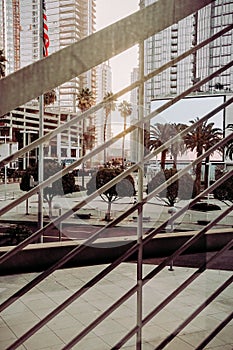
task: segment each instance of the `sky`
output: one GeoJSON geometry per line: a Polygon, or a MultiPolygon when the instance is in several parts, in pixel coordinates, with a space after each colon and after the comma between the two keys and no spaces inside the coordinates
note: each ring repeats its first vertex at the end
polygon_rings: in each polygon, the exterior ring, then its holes
{"type": "MultiPolygon", "coordinates": [[[[165,123],[169,122],[174,123],[182,123],[190,125],[190,120],[193,120],[197,118],[201,118],[225,101],[223,95],[213,95],[209,97],[205,96],[205,97],[198,96],[186,98],[181,100],[174,105],[170,106],[168,109],[161,113],[159,117],[152,118],[151,123],[153,126],[156,122],[165,123]]],[[[207,121],[209,123],[214,122],[216,127],[223,130],[223,122],[224,124],[223,116],[223,112],[221,111],[207,121]]],[[[153,100],[151,105],[152,111],[163,105],[163,104],[169,100],[159,99],[154,101],[153,100]]]]}
{"type": "MultiPolygon", "coordinates": [[[[139,0],[96,0],[96,29],[97,31],[125,17],[138,10],[138,6],[139,0]]],[[[133,68],[138,66],[138,48],[134,47],[119,55],[110,60],[110,64],[112,68],[112,90],[114,93],[118,91],[129,84],[130,84],[130,74],[133,68]]]]}

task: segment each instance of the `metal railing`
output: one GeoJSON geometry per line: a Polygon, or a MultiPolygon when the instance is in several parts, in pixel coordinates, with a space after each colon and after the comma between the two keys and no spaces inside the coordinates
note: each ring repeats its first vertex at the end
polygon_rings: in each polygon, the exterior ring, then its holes
{"type": "MultiPolygon", "coordinates": [[[[175,175],[144,197],[142,192],[143,182],[143,165],[157,155],[205,121],[226,108],[233,102],[233,97],[229,99],[209,113],[155,150],[144,157],[142,152],[138,162],[89,196],[82,200],[57,218],[47,224],[18,245],[9,249],[6,253],[0,256],[0,263],[4,263],[15,257],[22,249],[62,222],[125,177],[135,171],[139,172],[139,187],[138,202],[105,226],[98,230],[80,245],[76,246],[59,260],[37,276],[0,305],[0,311],[4,310],[58,269],[62,268],[68,261],[82,252],[108,229],[117,225],[134,212],[138,212],[137,242],[132,246],[119,258],[105,268],[30,329],[9,346],[8,349],[16,349],[57,315],[133,254],[137,254],[137,283],[127,292],[63,347],[63,349],[70,349],[76,344],[124,302],[137,292],[137,324],[111,349],[120,349],[132,336],[137,335],[135,348],[139,350],[143,345],[142,329],[150,320],[208,268],[214,260],[226,251],[232,248],[233,240],[229,241],[225,246],[211,257],[154,309],[143,318],[142,309],[143,287],[176,257],[180,255],[204,235],[233,210],[233,204],[209,223],[172,254],[145,276],[142,276],[143,254],[143,247],[147,244],[169,224],[173,222],[188,210],[204,196],[210,193],[227,179],[233,176],[233,170],[229,171],[217,181],[157,227],[148,229],[146,235],[142,235],[143,221],[143,207],[152,198],[173,183],[217,149],[223,146],[233,138],[233,134],[228,135],[175,175]]],[[[180,7],[181,2],[176,0],[172,1],[163,0],[155,3],[87,38],[49,57],[0,80],[1,97],[0,106],[0,114],[3,114],[49,89],[54,87],[91,68],[111,57],[138,43],[140,47],[140,79],[112,96],[111,100],[118,98],[136,87],[139,87],[140,105],[143,105],[143,87],[145,82],[224,34],[232,30],[233,25],[228,26],[211,37],[146,76],[143,73],[143,40],[203,7],[212,1],[183,1],[180,7]],[[59,57],[70,70],[62,69],[56,78],[52,74],[54,67],[58,67],[59,57]],[[104,45],[102,50],[97,49],[98,55],[88,55],[89,47],[99,47],[100,43],[104,45]],[[21,81],[23,77],[28,79],[28,86],[20,91],[21,81]],[[161,19],[155,22],[154,18],[159,18],[157,13],[168,13],[161,19]],[[41,80],[41,84],[35,84],[35,79],[38,75],[41,80]],[[80,67],[76,69],[77,59],[80,63],[80,67]],[[22,90],[22,94],[17,93],[22,90]]],[[[106,142],[64,169],[38,185],[0,210],[0,216],[7,212],[81,164],[105,149],[118,140],[133,131],[138,129],[138,137],[142,138],[144,124],[216,76],[233,66],[233,62],[229,62],[162,106],[146,116],[141,115],[138,121],[106,142]]],[[[1,166],[21,156],[67,129],[103,107],[103,101],[97,105],[25,147],[0,162],[1,166]]],[[[211,302],[232,283],[232,276],[210,296],[171,334],[158,345],[155,349],[162,349],[211,302]]],[[[203,349],[218,333],[224,327],[232,320],[232,313],[226,319],[203,340],[197,349],[203,349]]]]}

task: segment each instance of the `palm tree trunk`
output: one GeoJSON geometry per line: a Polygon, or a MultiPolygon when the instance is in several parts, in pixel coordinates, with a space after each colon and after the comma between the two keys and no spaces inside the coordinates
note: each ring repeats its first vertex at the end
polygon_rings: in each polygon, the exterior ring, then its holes
{"type": "Polygon", "coordinates": [[[204,181],[204,187],[205,189],[208,188],[209,182],[209,169],[210,165],[209,163],[210,157],[208,157],[210,156],[206,157],[205,166],[204,181]]]}
{"type": "Polygon", "coordinates": [[[105,215],[105,219],[106,221],[110,221],[111,217],[111,202],[112,204],[111,200],[109,201],[108,202],[108,206],[107,211],[105,215]]]}
{"type": "MultiPolygon", "coordinates": [[[[195,196],[199,194],[200,194],[201,190],[201,174],[202,166],[202,162],[201,162],[197,164],[196,169],[195,187],[195,196]]],[[[197,154],[197,158],[198,157],[202,154],[197,154]]]]}
{"type": "Polygon", "coordinates": [[[26,202],[26,215],[29,215],[29,200],[27,197],[26,202]]]}
{"type": "MultiPolygon", "coordinates": [[[[82,140],[82,156],[85,156],[86,151],[85,146],[85,141],[84,137],[85,129],[85,121],[83,118],[82,125],[82,130],[83,128],[82,133],[83,131],[82,140]]],[[[85,171],[84,166],[84,162],[82,162],[82,188],[84,188],[84,169],[85,171]]]]}
{"type": "Polygon", "coordinates": [[[48,203],[49,207],[49,217],[52,218],[52,199],[53,198],[49,199],[48,203]]]}
{"type": "Polygon", "coordinates": [[[173,155],[173,168],[176,169],[177,169],[177,155],[173,155]]]}
{"type": "MultiPolygon", "coordinates": [[[[104,128],[103,133],[104,139],[103,137],[104,144],[106,141],[106,137],[107,121],[107,114],[106,113],[104,124],[104,128]]],[[[107,158],[107,151],[105,147],[104,152],[104,163],[106,166],[107,158]]]]}
{"type": "MultiPolygon", "coordinates": [[[[122,166],[124,169],[124,164],[125,150],[125,136],[123,136],[122,141],[122,166]]],[[[126,129],[126,116],[124,116],[124,133],[126,129]]]]}
{"type": "Polygon", "coordinates": [[[163,150],[165,151],[162,151],[161,156],[161,169],[164,170],[165,169],[166,157],[167,150],[163,150]]]}

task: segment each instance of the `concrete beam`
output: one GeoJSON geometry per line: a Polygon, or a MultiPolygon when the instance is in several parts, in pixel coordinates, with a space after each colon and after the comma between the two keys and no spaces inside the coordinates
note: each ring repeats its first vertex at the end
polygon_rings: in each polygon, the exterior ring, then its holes
{"type": "Polygon", "coordinates": [[[12,74],[0,79],[0,116],[1,116],[40,95],[44,92],[60,85],[83,73],[116,55],[139,43],[139,42],[168,27],[210,3],[214,0],[159,0],[153,4],[95,33],[90,36],[71,45],[45,58],[19,70],[12,74]]]}

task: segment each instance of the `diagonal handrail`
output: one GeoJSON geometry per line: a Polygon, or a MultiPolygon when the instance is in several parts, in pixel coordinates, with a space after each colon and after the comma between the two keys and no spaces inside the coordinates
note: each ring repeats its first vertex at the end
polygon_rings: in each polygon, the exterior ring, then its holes
{"type": "MultiPolygon", "coordinates": [[[[208,259],[189,277],[177,288],[165,299],[150,312],[142,321],[143,326],[148,323],[151,319],[167,305],[180,293],[197,278],[208,268],[212,265],[213,261],[223,254],[233,246],[233,239],[227,243],[223,248],[208,259]]],[[[179,256],[175,253],[171,255],[171,256],[167,258],[161,263],[153,270],[144,277],[143,281],[143,285],[149,281],[163,269],[173,258],[179,256]]],[[[116,350],[120,348],[124,344],[137,332],[137,326],[136,326],[128,332],[112,349],[116,350]]],[[[164,348],[159,346],[156,350],[164,348]]],[[[228,280],[231,284],[232,279],[228,280]]]]}
{"type": "Polygon", "coordinates": [[[200,350],[204,349],[205,346],[213,339],[233,318],[233,312],[232,310],[231,314],[226,317],[211,333],[196,347],[196,350],[200,350]]]}
{"type": "MultiPolygon", "coordinates": [[[[137,168],[137,164],[127,170],[94,192],[84,200],[79,203],[67,211],[59,217],[49,223],[44,227],[34,233],[18,245],[10,250],[0,257],[0,263],[5,261],[24,248],[28,244],[32,242],[39,237],[49,229],[57,225],[66,218],[67,218],[82,207],[95,198],[98,194],[102,193],[115,184],[119,182],[118,178],[123,178],[129,174],[133,170],[131,168],[137,168]]],[[[182,170],[164,183],[164,185],[159,186],[157,189],[161,190],[166,188],[166,186],[172,182],[177,180],[181,174],[185,173],[186,169],[190,169],[190,167],[204,159],[208,155],[212,154],[214,150],[222,146],[232,138],[232,133],[226,137],[213,146],[190,164],[188,165],[182,170]]],[[[155,194],[156,188],[153,192],[153,196],[155,194]]],[[[152,196],[152,192],[150,195],[152,196]]],[[[128,210],[127,213],[128,216],[128,210]]]]}
{"type": "MultiPolygon", "coordinates": [[[[49,229],[57,225],[66,218],[68,217],[92,200],[100,193],[103,193],[106,189],[110,187],[109,184],[115,184],[119,181],[118,178],[120,177],[122,178],[132,171],[130,168],[123,173],[112,180],[98,190],[94,192],[84,200],[74,206],[59,217],[49,223],[42,228],[37,231],[9,251],[4,254],[0,257],[0,263],[5,261],[14,255],[21,250],[27,245],[32,242],[39,237],[49,229]]],[[[204,159],[209,155],[213,153],[214,150],[222,146],[226,143],[232,138],[233,132],[213,146],[179,172],[169,179],[162,185],[158,187],[147,196],[146,198],[151,198],[152,196],[166,188],[166,186],[170,184],[179,179],[179,175],[180,176],[190,169],[193,165],[197,164],[204,159]]],[[[123,215],[129,215],[130,209],[123,215]]],[[[141,202],[145,205],[145,199],[141,202]]],[[[136,165],[132,167],[137,167],[137,163],[136,165]]]]}
{"type": "MultiPolygon", "coordinates": [[[[33,234],[18,245],[10,250],[0,257],[0,264],[24,248],[28,244],[32,242],[37,238],[43,233],[45,233],[48,229],[53,227],[61,222],[65,218],[71,216],[69,215],[78,210],[86,204],[87,204],[87,199],[85,199],[66,212],[58,218],[53,221],[49,223],[43,228],[33,234]]],[[[148,200],[163,190],[169,185],[178,179],[195,165],[199,163],[209,155],[213,153],[214,150],[222,146],[226,143],[232,138],[233,132],[213,146],[208,150],[191,163],[174,175],[163,184],[158,187],[151,192],[148,196],[144,198],[140,205],[144,205],[148,200]]],[[[105,228],[111,227],[117,224],[134,211],[139,208],[137,205],[134,205],[118,218],[111,223],[105,226],[105,228]]],[[[103,186],[97,191],[96,191],[91,195],[87,198],[91,201],[96,195],[96,193],[102,193],[101,188],[104,192],[107,186],[111,181],[103,186]]],[[[98,237],[99,231],[97,231],[93,238],[98,237]]],[[[125,171],[125,176],[129,173],[129,169],[125,171]]],[[[86,243],[91,243],[91,241],[87,240],[86,243]]],[[[184,207],[186,211],[188,208],[184,207]]],[[[197,122],[200,123],[201,119],[197,122]]]]}
{"type": "MultiPolygon", "coordinates": [[[[129,298],[128,294],[127,292],[124,296],[120,299],[109,309],[95,321],[89,326],[83,332],[73,339],[70,343],[66,345],[63,349],[70,349],[72,345],[76,344],[78,340],[82,338],[89,331],[92,326],[93,328],[100,322],[118,306],[122,303],[124,298],[129,298]]],[[[233,173],[232,171],[227,174],[221,179],[219,180],[212,186],[201,194],[202,197],[205,193],[209,193],[227,178],[231,177],[233,173]]],[[[149,235],[143,240],[142,244],[143,246],[149,242],[158,232],[159,228],[151,230],[148,231],[149,235]]],[[[118,260],[119,263],[128,257],[134,252],[136,252],[139,246],[139,244],[135,244],[127,253],[118,260]]],[[[148,280],[158,273],[160,271],[155,269],[154,268],[153,272],[148,274],[142,281],[143,285],[148,282],[148,280]]],[[[150,197],[152,194],[151,192],[142,202],[137,204],[138,205],[133,206],[134,210],[135,210],[143,206],[150,197]]],[[[167,224],[163,223],[160,227],[164,227],[169,223],[183,213],[183,208],[179,212],[178,216],[176,216],[177,213],[167,220],[167,224]]],[[[221,220],[219,219],[224,216],[233,209],[230,207],[215,220],[221,220]]],[[[132,169],[136,169],[144,163],[148,158],[145,158],[142,162],[138,163],[133,167],[132,166],[131,171],[132,173],[132,169]]],[[[232,241],[230,246],[230,244],[229,244],[220,251],[222,252],[218,252],[214,257],[215,258],[221,253],[222,253],[232,245],[232,241]]],[[[192,206],[197,200],[198,196],[187,206],[186,210],[192,206]]],[[[214,219],[208,226],[207,226],[202,230],[207,229],[207,230],[213,226],[215,221],[214,219]]],[[[219,327],[219,329],[229,322],[229,316],[219,327]]],[[[232,139],[232,134],[227,137],[229,138],[224,140],[219,144],[224,145],[226,142],[226,140],[232,139]]],[[[59,261],[55,268],[59,268],[65,262],[64,261],[59,261]]],[[[57,313],[59,313],[62,308],[65,305],[63,304],[56,309],[57,313]]],[[[158,187],[153,193],[153,194],[156,193],[160,192],[162,187],[158,187]]],[[[86,289],[81,289],[84,293],[90,285],[90,282],[86,284],[86,289]]],[[[147,119],[146,118],[152,119],[152,115],[148,115],[143,121],[144,124],[147,119]]],[[[170,105],[166,105],[166,109],[167,108],[174,103],[177,102],[176,98],[175,98],[170,105]]],[[[72,254],[76,254],[81,251],[78,247],[75,253],[72,250],[72,254]]],[[[174,254],[181,254],[181,250],[177,250],[176,253],[173,254],[172,257],[175,256],[174,254]]],[[[49,226],[47,226],[41,231],[46,232],[49,228],[49,226]]],[[[52,269],[48,269],[50,270],[45,271],[44,278],[45,278],[46,273],[50,272],[51,274],[52,269]]],[[[115,223],[116,225],[117,220],[114,220],[114,222],[110,223],[109,227],[115,223]]],[[[102,229],[98,232],[98,233],[105,230],[108,225],[107,225],[102,229]]],[[[12,350],[15,348],[14,345],[7,348],[12,350]]],[[[185,4],[191,2],[186,0],[182,2],[185,4]]],[[[137,291],[139,286],[135,285],[135,291],[137,291]]],[[[122,178],[126,176],[126,172],[125,171],[123,175],[122,173],[122,178]]],[[[173,4],[177,4],[180,2],[178,1],[174,1],[173,4]]],[[[159,109],[154,112],[156,116],[158,113],[159,109]]],[[[174,176],[171,183],[175,181],[176,178],[174,176]]],[[[96,191],[95,196],[97,196],[100,192],[96,191]]],[[[87,202],[83,201],[82,205],[84,206],[87,202]]],[[[95,236],[93,241],[100,235],[96,235],[98,236],[93,235],[95,236]]],[[[128,214],[133,210],[131,207],[129,212],[128,210],[128,214]]],[[[105,272],[101,272],[101,276],[103,276],[105,272]]],[[[228,67],[232,66],[231,62],[230,64],[229,62],[228,67]]],[[[111,183],[106,185],[110,186],[109,187],[113,185],[111,183]]],[[[170,183],[168,182],[167,181],[165,186],[166,186],[170,183]]],[[[192,243],[194,242],[196,237],[193,237],[194,241],[193,240],[192,243]]],[[[168,261],[172,260],[170,255],[169,259],[168,261]]],[[[75,299],[74,294],[71,298],[75,299]]],[[[101,146],[106,148],[105,144],[101,146]]],[[[181,177],[181,172],[178,177],[177,178],[181,177]]],[[[70,259],[71,255],[68,256],[70,257],[65,257],[70,259]]],[[[191,91],[195,89],[193,86],[191,91]]],[[[82,157],[81,162],[85,159],[83,158],[82,157]]],[[[96,278],[95,276],[95,282],[98,278],[99,277],[96,278]]],[[[82,114],[81,116],[79,117],[84,118],[82,114]]],[[[206,233],[203,230],[202,234],[206,233]]],[[[214,76],[217,75],[215,71],[214,76]]],[[[197,164],[201,159],[199,158],[197,164]]],[[[80,247],[81,249],[85,249],[85,246],[84,248],[80,247]]],[[[62,174],[64,175],[65,173],[64,171],[62,174]]],[[[122,219],[124,215],[122,215],[121,218],[122,219]]],[[[52,226],[55,222],[55,220],[52,224],[52,226]]],[[[187,250],[187,245],[186,248],[182,247],[187,250]]],[[[42,273],[39,278],[42,277],[42,273]]],[[[138,327],[135,332],[136,333],[138,329],[138,327]]],[[[207,339],[211,339],[209,336],[207,339]]],[[[60,177],[61,177],[61,172],[60,174],[59,178],[60,177]]],[[[64,213],[67,215],[68,212],[64,213]]],[[[22,340],[23,335],[20,339],[22,340]]],[[[175,137],[172,142],[174,142],[175,137]]],[[[199,235],[201,231],[197,234],[199,235]]],[[[192,241],[187,241],[190,243],[192,241]]],[[[204,267],[205,269],[206,265],[206,263],[204,267]]],[[[148,156],[151,157],[151,154],[148,156]]],[[[89,200],[89,197],[86,199],[89,200]]],[[[208,152],[204,154],[208,154],[208,152]]],[[[40,188],[42,188],[43,184],[40,188]]],[[[132,293],[134,293],[133,291],[132,289],[132,293]]],[[[215,329],[215,333],[216,335],[216,331],[215,329]]],[[[204,347],[200,347],[200,349],[202,348],[204,347]]],[[[113,264],[116,263],[115,261],[113,264]]],[[[40,321],[43,322],[44,320],[40,321]]],[[[56,180],[51,181],[52,182],[56,180]]],[[[110,266],[113,267],[113,265],[110,266]]],[[[71,299],[68,300],[71,301],[71,299]]],[[[132,129],[133,130],[136,128],[132,129]]],[[[130,132],[132,131],[127,131],[130,132]]],[[[154,156],[154,151],[153,154],[154,156]]],[[[55,267],[54,265],[53,268],[55,267]]],[[[19,293],[17,296],[18,297],[19,293]]]]}
{"type": "MultiPolygon", "coordinates": [[[[44,318],[12,344],[10,349],[15,349],[50,320],[63,310],[85,292],[93,285],[93,281],[96,283],[128,257],[132,255],[138,248],[139,244],[137,243],[132,247],[118,259],[108,267],[102,271],[91,281],[86,284],[44,318]]],[[[171,256],[167,258],[151,272],[143,278],[143,285],[163,269],[169,262],[171,260],[178,256],[187,249],[200,238],[214,225],[233,210],[233,205],[228,208],[205,227],[196,235],[191,238],[175,251],[171,256]]],[[[126,293],[115,303],[110,307],[75,338],[75,342],[69,343],[70,346],[74,345],[77,341],[82,339],[87,333],[103,320],[120,305],[136,292],[138,287],[137,285],[133,287],[126,293]]],[[[170,220],[166,220],[160,227],[153,230],[147,238],[143,239],[142,243],[143,247],[148,242],[148,238],[151,238],[161,231],[161,227],[165,227],[170,220]]],[[[215,255],[218,256],[231,247],[233,243],[233,239],[220,251],[215,255]]],[[[211,186],[211,189],[215,188],[225,180],[221,177],[216,183],[211,186]]],[[[189,208],[193,206],[201,196],[200,194],[189,204],[189,208]]],[[[22,294],[18,292],[12,297],[12,302],[18,299],[22,294]]],[[[6,302],[1,305],[0,311],[1,310],[6,307],[6,302]]],[[[182,209],[175,214],[182,215],[183,211],[182,209]]],[[[204,194],[208,193],[209,188],[201,194],[204,194]]],[[[207,264],[202,265],[206,268],[207,264]]],[[[32,280],[28,285],[32,284],[32,280]]],[[[69,349],[70,347],[65,348],[63,349],[69,349]]],[[[213,257],[209,259],[212,261],[213,257]]],[[[42,272],[41,276],[45,274],[42,272]]],[[[192,279],[188,282],[191,283],[192,279]]],[[[38,279],[39,276],[34,279],[38,279]]],[[[9,299],[8,301],[8,307],[9,305],[9,299]]],[[[136,328],[134,328],[134,329],[136,333],[136,328]]]]}
{"type": "MultiPolygon", "coordinates": [[[[64,256],[56,263],[48,269],[39,275],[14,295],[0,305],[0,311],[1,311],[14,302],[20,296],[21,296],[31,289],[37,284],[48,276],[57,269],[61,267],[75,256],[83,251],[89,245],[95,241],[105,229],[117,224],[121,220],[127,215],[124,213],[114,220],[114,221],[98,231],[94,234],[81,245],[76,247],[70,252],[64,256]]],[[[143,240],[143,245],[147,243],[153,237],[167,226],[167,224],[176,219],[183,214],[186,210],[190,209],[193,205],[205,195],[211,192],[226,180],[232,176],[233,170],[232,170],[219,179],[207,189],[193,199],[192,201],[182,208],[169,219],[164,222],[158,227],[156,229],[152,228],[147,231],[148,236],[143,240]]],[[[137,250],[138,245],[137,244],[132,247],[122,257],[123,261],[137,250]]],[[[128,216],[130,211],[131,212],[142,206],[146,203],[146,199],[144,199],[143,202],[136,204],[126,211],[128,216]]],[[[161,185],[154,190],[153,193],[160,191],[157,189],[164,187],[164,185],[161,185]]],[[[121,263],[121,257],[119,261],[121,263]]]]}
{"type": "MultiPolygon", "coordinates": [[[[69,342],[66,346],[61,349],[66,350],[70,349],[85,336],[114,311],[130,297],[136,292],[138,288],[138,284],[137,284],[127,292],[116,302],[106,310],[88,326],[69,342]]],[[[215,259],[221,255],[227,250],[233,246],[233,239],[225,245],[222,249],[213,256],[208,259],[193,275],[184,282],[181,288],[178,287],[177,290],[181,291],[189,284],[199,276],[212,262],[215,259]]],[[[143,287],[150,279],[156,275],[166,266],[165,261],[170,261],[172,256],[177,256],[180,254],[173,253],[170,257],[166,259],[161,263],[153,270],[145,276],[142,280],[143,287]]],[[[121,342],[120,347],[114,346],[113,349],[115,350],[120,348],[122,344],[121,342]]],[[[138,326],[133,329],[135,330],[134,334],[138,331],[138,326]]],[[[231,210],[233,210],[233,206],[232,204],[231,210]]],[[[218,222],[217,217],[215,222],[218,222]]],[[[205,230],[203,228],[200,232],[205,230]]],[[[172,299],[169,298],[171,302],[172,299]]]]}
{"type": "MultiPolygon", "coordinates": [[[[36,187],[30,191],[23,196],[17,201],[17,199],[15,202],[11,203],[10,207],[5,207],[5,212],[9,210],[11,208],[17,205],[21,202],[28,198],[35,193],[37,193],[38,188],[36,187]]],[[[56,174],[58,174],[57,177],[58,178],[69,171],[73,165],[74,168],[77,164],[78,163],[73,163],[72,166],[68,167],[59,175],[59,173],[56,174]]],[[[44,183],[39,185],[38,187],[41,188],[47,187],[46,186],[46,185],[54,181],[54,179],[55,178],[51,177],[48,179],[48,183],[44,182],[44,183]]],[[[164,109],[168,108],[170,104],[168,103],[164,109]]],[[[160,110],[161,112],[161,108],[155,112],[156,115],[159,111],[160,110]]],[[[78,164],[82,162],[82,159],[76,162],[80,162],[78,164]]],[[[200,82],[202,83],[195,84],[198,85],[203,83],[205,82],[200,82]]],[[[89,156],[92,156],[92,153],[90,153],[89,156]]],[[[109,188],[111,185],[112,184],[109,184],[109,188]]],[[[177,101],[177,100],[173,102],[173,103],[177,101]]],[[[132,168],[131,170],[133,170],[132,168]]],[[[163,107],[162,108],[163,110],[163,107]]]]}
{"type": "MultiPolygon", "coordinates": [[[[70,171],[73,168],[81,163],[85,159],[81,158],[81,159],[75,162],[70,166],[54,175],[44,182],[35,187],[24,195],[14,201],[0,211],[0,215],[2,215],[6,212],[25,200],[34,194],[38,192],[38,188],[39,189],[46,187],[46,186],[70,171]]],[[[217,74],[218,74],[223,70],[227,69],[231,64],[230,62],[228,65],[214,73],[200,82],[190,89],[187,90],[182,94],[178,96],[174,99],[161,107],[154,112],[149,115],[146,120],[151,118],[167,108],[185,96],[193,90],[200,86],[217,74]]],[[[115,142],[115,140],[121,137],[126,132],[130,132],[135,129],[136,126],[132,125],[128,130],[117,135],[116,138],[109,141],[111,143],[115,142]]],[[[105,144],[96,149],[95,152],[98,153],[102,147],[108,147],[108,144],[105,144]]],[[[93,151],[85,158],[88,159],[93,155],[93,151]]],[[[145,162],[151,158],[145,158],[144,161],[145,162]]],[[[131,168],[131,171],[136,170],[136,168],[131,168]]],[[[122,178],[127,175],[125,173],[122,178]]],[[[109,183],[109,187],[112,185],[109,183]]],[[[101,193],[99,192],[96,196],[101,193]]],[[[230,101],[226,103],[229,104],[230,101]]],[[[154,155],[152,153],[151,157],[154,155]]],[[[119,177],[118,181],[121,179],[119,177]]]]}
{"type": "MultiPolygon", "coordinates": [[[[167,337],[153,350],[158,350],[162,349],[180,333],[194,318],[198,315],[217,297],[233,282],[233,276],[231,276],[220,286],[197,308],[191,313],[185,321],[181,324],[167,337]]],[[[145,323],[145,318],[143,323],[144,325],[145,323]]],[[[160,305],[160,310],[161,308],[161,303],[160,305]]]]}

